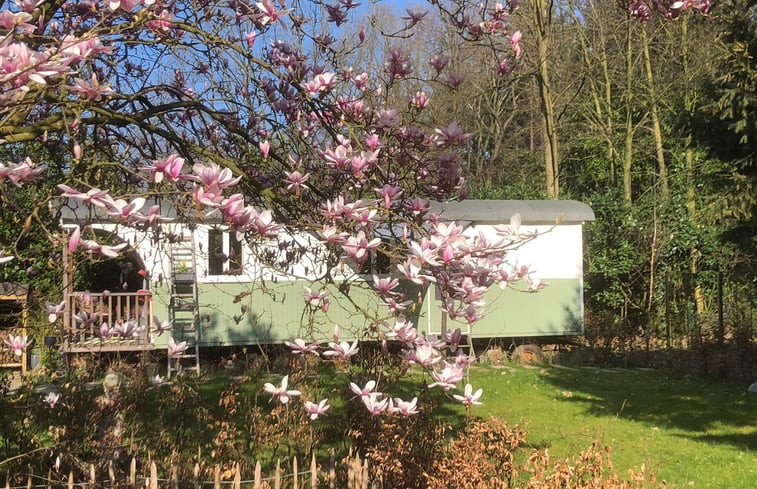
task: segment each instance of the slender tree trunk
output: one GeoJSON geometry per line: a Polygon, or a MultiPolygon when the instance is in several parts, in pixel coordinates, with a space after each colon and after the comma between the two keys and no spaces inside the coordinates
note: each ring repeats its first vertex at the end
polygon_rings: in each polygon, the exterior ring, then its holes
{"type": "Polygon", "coordinates": [[[667,172],[661,127],[659,117],[659,107],[657,93],[655,86],[651,62],[647,29],[647,24],[644,24],[641,29],[642,33],[642,47],[649,95],[654,138],[661,190],[661,197],[663,204],[669,200],[669,189],[667,172]]]}
{"type": "MultiPolygon", "coordinates": [[[[697,218],[694,158],[692,148],[693,136],[690,131],[685,139],[684,148],[684,159],[686,166],[687,208],[691,222],[696,222],[697,218]]],[[[687,15],[681,19],[682,49],[682,66],[684,81],[684,102],[687,113],[691,115],[694,102],[694,96],[689,88],[688,30],[687,25],[687,15]]],[[[696,322],[704,311],[704,298],[702,288],[697,278],[699,272],[698,261],[699,251],[693,242],[690,249],[690,259],[689,268],[693,282],[693,297],[696,314],[696,322]]]]}
{"type": "MultiPolygon", "coordinates": [[[[616,172],[615,168],[617,153],[614,142],[612,110],[612,80],[610,76],[605,33],[602,23],[598,23],[596,37],[592,42],[588,42],[581,21],[575,13],[571,11],[576,26],[581,26],[575,30],[581,43],[583,60],[588,72],[587,80],[591,88],[591,95],[594,108],[594,115],[586,118],[602,133],[607,145],[607,160],[609,164],[609,186],[614,187],[616,179],[616,172]],[[591,54],[598,56],[602,77],[601,81],[595,80],[591,54]]],[[[596,16],[593,3],[588,6],[596,16]]]]}
{"type": "Polygon", "coordinates": [[[614,141],[614,128],[612,116],[612,83],[609,71],[609,67],[605,41],[603,32],[599,31],[602,36],[601,49],[601,58],[602,68],[605,86],[604,101],[607,109],[605,127],[606,137],[608,145],[608,160],[610,163],[610,185],[614,187],[616,180],[616,171],[615,167],[617,154],[614,141]]]}
{"type": "Polygon", "coordinates": [[[540,100],[540,106],[542,141],[545,160],[547,194],[551,198],[558,198],[560,193],[559,176],[559,156],[553,96],[550,81],[549,58],[549,50],[551,38],[551,27],[553,0],[531,0],[531,6],[533,10],[535,25],[535,40],[537,48],[538,63],[537,72],[537,82],[540,100]]]}
{"type": "Polygon", "coordinates": [[[633,102],[633,65],[632,32],[633,23],[629,17],[626,22],[626,41],[625,52],[626,74],[626,84],[624,96],[625,108],[625,131],[624,148],[623,171],[624,198],[627,203],[632,203],[632,174],[634,129],[632,114],[633,116],[632,100],[633,102]]]}

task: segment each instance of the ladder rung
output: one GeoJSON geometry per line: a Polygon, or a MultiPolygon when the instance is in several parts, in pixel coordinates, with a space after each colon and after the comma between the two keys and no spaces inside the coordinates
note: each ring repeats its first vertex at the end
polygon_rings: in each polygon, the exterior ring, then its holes
{"type": "Polygon", "coordinates": [[[180,359],[195,358],[195,355],[193,354],[184,354],[180,355],[175,355],[171,358],[177,359],[180,359]]]}

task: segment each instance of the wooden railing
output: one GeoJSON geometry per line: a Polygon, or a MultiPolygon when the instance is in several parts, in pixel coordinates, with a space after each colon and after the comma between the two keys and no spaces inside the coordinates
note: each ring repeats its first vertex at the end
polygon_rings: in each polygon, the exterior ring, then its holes
{"type": "Polygon", "coordinates": [[[73,292],[67,295],[65,312],[68,316],[62,330],[63,350],[70,352],[138,350],[153,348],[150,338],[153,320],[152,295],[148,290],[127,293],[103,293],[73,292]]]}

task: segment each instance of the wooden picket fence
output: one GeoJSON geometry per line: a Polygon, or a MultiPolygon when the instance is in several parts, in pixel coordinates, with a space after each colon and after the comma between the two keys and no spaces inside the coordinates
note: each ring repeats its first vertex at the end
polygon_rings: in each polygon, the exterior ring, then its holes
{"type": "Polygon", "coordinates": [[[112,462],[109,465],[107,478],[98,478],[94,465],[90,465],[89,476],[86,481],[77,481],[72,470],[67,476],[50,470],[46,476],[31,474],[25,476],[26,480],[25,484],[12,483],[10,475],[6,476],[5,489],[96,489],[211,489],[283,489],[315,489],[319,488],[340,489],[382,489],[383,485],[379,479],[370,476],[368,461],[351,452],[345,459],[337,461],[332,450],[328,467],[318,466],[314,454],[308,467],[301,467],[297,457],[292,459],[291,467],[282,468],[279,460],[272,475],[263,476],[260,461],[256,462],[253,473],[244,475],[240,469],[243,464],[234,463],[231,479],[227,479],[229,472],[222,474],[222,468],[217,465],[212,468],[213,480],[200,480],[201,469],[197,463],[193,470],[194,477],[190,480],[180,480],[178,467],[172,464],[165,475],[159,476],[157,463],[150,460],[140,472],[136,458],[132,458],[128,476],[121,480],[117,479],[112,462]],[[346,474],[346,487],[343,482],[338,482],[338,475],[346,474]]]}

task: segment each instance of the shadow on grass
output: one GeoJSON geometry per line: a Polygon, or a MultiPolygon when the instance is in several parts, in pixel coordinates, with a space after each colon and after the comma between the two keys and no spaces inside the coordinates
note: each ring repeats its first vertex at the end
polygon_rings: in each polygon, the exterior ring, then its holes
{"type": "Polygon", "coordinates": [[[757,451],[757,429],[754,424],[757,414],[757,396],[746,396],[743,385],[713,382],[701,379],[674,379],[661,372],[613,369],[586,368],[572,369],[551,368],[543,380],[562,391],[569,391],[572,396],[560,398],[561,402],[583,405],[587,414],[599,417],[616,417],[673,430],[675,435],[710,444],[728,444],[741,449],[757,451]]]}

